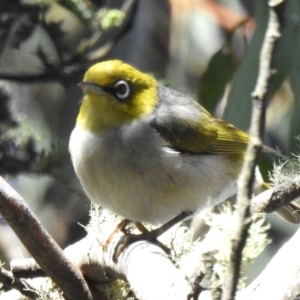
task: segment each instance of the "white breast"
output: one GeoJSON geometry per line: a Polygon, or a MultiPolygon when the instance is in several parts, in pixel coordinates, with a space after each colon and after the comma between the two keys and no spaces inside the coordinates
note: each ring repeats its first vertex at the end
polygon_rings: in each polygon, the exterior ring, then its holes
{"type": "Polygon", "coordinates": [[[166,222],[184,210],[197,210],[224,200],[235,192],[235,179],[240,163],[232,163],[217,155],[182,155],[168,149],[159,135],[155,134],[150,127],[142,123],[125,126],[120,129],[116,129],[102,135],[89,132],[77,127],[72,132],[69,147],[75,171],[85,191],[90,199],[115,213],[133,221],[142,221],[157,224],[166,222]]]}

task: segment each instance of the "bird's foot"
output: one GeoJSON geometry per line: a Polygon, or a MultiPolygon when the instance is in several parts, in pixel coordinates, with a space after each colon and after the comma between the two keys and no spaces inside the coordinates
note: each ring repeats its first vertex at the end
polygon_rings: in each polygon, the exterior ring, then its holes
{"type": "Polygon", "coordinates": [[[165,251],[167,255],[170,255],[170,249],[162,243],[156,238],[156,234],[152,234],[154,233],[152,232],[156,230],[151,231],[147,230],[140,222],[138,227],[137,225],[137,228],[141,231],[139,226],[143,226],[143,230],[141,234],[124,233],[124,234],[120,239],[116,245],[115,248],[113,256],[113,260],[116,264],[117,262],[119,257],[124,250],[130,245],[135,242],[140,241],[149,241],[155,244],[161,248],[165,251]]]}
{"type": "Polygon", "coordinates": [[[125,235],[128,234],[127,229],[126,231],[126,227],[130,222],[130,220],[126,219],[124,219],[118,224],[114,230],[105,241],[103,245],[104,251],[107,251],[108,246],[112,239],[113,239],[114,235],[118,233],[120,231],[124,233],[125,235]]]}
{"type": "MultiPolygon", "coordinates": [[[[116,245],[113,257],[113,262],[117,262],[120,255],[124,250],[127,247],[134,242],[143,240],[150,241],[154,243],[160,247],[169,255],[170,253],[170,249],[156,239],[168,230],[174,225],[192,215],[195,212],[189,211],[184,211],[168,222],[156,229],[150,231],[146,228],[145,228],[143,224],[139,222],[135,222],[136,227],[141,231],[141,234],[131,234],[126,231],[126,227],[130,221],[124,219],[124,223],[126,221],[125,225],[119,227],[118,231],[123,231],[124,235],[116,245]]],[[[115,230],[114,232],[113,234],[115,234],[115,230]]]]}

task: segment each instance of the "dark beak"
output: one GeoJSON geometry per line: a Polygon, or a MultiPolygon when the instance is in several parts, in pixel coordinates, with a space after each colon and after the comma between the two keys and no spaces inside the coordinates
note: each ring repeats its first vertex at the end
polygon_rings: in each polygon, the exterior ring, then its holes
{"type": "Polygon", "coordinates": [[[90,82],[80,82],[76,85],[81,88],[85,94],[87,93],[91,93],[99,95],[101,95],[105,94],[105,93],[104,89],[100,86],[94,83],[90,82]]]}

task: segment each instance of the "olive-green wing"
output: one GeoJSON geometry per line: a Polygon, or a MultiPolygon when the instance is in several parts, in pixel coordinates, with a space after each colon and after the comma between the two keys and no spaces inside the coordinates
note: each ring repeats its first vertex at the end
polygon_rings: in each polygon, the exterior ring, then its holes
{"type": "Polygon", "coordinates": [[[212,116],[202,107],[196,102],[182,94],[169,88],[161,87],[159,95],[165,99],[158,106],[154,113],[154,117],[151,124],[165,140],[169,146],[182,152],[198,154],[242,154],[245,150],[248,143],[248,135],[244,132],[225,122],[212,116]]]}

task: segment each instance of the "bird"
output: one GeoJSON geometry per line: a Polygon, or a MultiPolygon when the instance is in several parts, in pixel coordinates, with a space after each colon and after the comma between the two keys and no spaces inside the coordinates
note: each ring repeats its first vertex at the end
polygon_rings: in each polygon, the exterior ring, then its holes
{"type": "MultiPolygon", "coordinates": [[[[124,218],[123,226],[129,221],[139,224],[146,223],[163,227],[167,229],[175,223],[204,209],[222,202],[236,193],[236,181],[241,169],[249,138],[247,133],[212,115],[194,99],[169,87],[163,86],[151,75],[143,72],[120,60],[110,60],[97,63],[90,67],[85,74],[83,81],[78,84],[83,91],[84,95],[76,122],[69,141],[69,149],[75,172],[83,188],[90,200],[124,218]]],[[[300,209],[295,202],[278,210],[279,215],[291,223],[300,223],[300,209]]],[[[161,233],[157,229],[155,237],[161,233]]]]}

